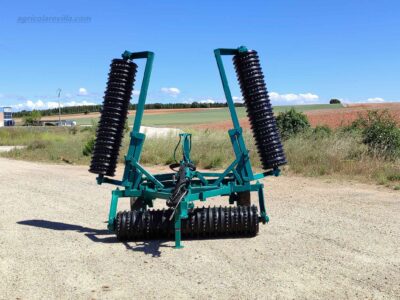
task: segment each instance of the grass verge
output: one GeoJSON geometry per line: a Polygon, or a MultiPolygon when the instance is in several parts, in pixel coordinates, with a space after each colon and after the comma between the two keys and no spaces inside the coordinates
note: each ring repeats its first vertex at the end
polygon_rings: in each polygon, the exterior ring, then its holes
{"type": "MultiPolygon", "coordinates": [[[[373,182],[387,186],[397,190],[400,189],[400,159],[388,160],[371,154],[366,145],[361,142],[362,137],[356,132],[348,132],[339,131],[326,135],[318,135],[310,133],[294,136],[285,141],[284,145],[289,164],[284,167],[284,172],[308,176],[321,176],[348,179],[354,179],[365,182],[373,182]]],[[[75,130],[62,128],[25,127],[27,128],[0,128],[0,145],[27,145],[25,149],[14,150],[0,155],[4,157],[34,161],[61,162],[73,164],[90,165],[90,156],[83,155],[83,150],[87,142],[94,134],[94,129],[89,127],[75,130]]],[[[227,167],[233,160],[233,150],[226,132],[203,130],[189,130],[193,135],[192,158],[199,168],[211,169],[227,167]]],[[[146,165],[163,165],[172,163],[174,159],[173,153],[178,140],[177,136],[166,136],[168,137],[147,138],[145,142],[141,162],[146,165]]],[[[261,168],[252,136],[250,132],[245,132],[244,136],[252,158],[253,167],[261,168]]],[[[128,147],[129,138],[127,133],[122,146],[119,159],[121,164],[128,147]]],[[[181,155],[179,150],[177,156],[178,161],[181,155]]]]}

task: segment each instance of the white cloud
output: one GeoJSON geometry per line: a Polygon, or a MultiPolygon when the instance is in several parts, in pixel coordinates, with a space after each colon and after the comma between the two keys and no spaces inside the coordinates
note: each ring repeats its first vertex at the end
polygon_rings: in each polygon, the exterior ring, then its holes
{"type": "MultiPolygon", "coordinates": [[[[51,109],[60,107],[58,102],[51,101],[47,102],[46,103],[41,100],[34,101],[30,100],[25,101],[27,102],[12,105],[13,108],[20,110],[30,110],[51,109]]],[[[78,102],[76,101],[69,101],[71,102],[60,103],[61,107],[76,106],[94,105],[96,104],[91,102],[85,101],[78,102]]]]}
{"type": "MultiPolygon", "coordinates": [[[[51,101],[46,103],[47,108],[51,109],[56,108],[60,107],[59,106],[59,103],[57,102],[51,101]]],[[[61,102],[60,105],[62,107],[64,106],[61,102]]]]}
{"type": "Polygon", "coordinates": [[[233,95],[232,100],[235,102],[243,102],[243,98],[242,97],[234,96],[233,95]]]}
{"type": "Polygon", "coordinates": [[[78,95],[81,96],[87,96],[88,94],[88,92],[86,88],[81,87],[80,89],[79,87],[78,95]]]}
{"type": "Polygon", "coordinates": [[[278,101],[283,101],[298,104],[308,104],[317,103],[319,99],[319,96],[315,94],[309,93],[303,93],[297,94],[291,93],[285,94],[281,94],[274,92],[270,92],[269,95],[271,99],[271,100],[278,101]]]}
{"type": "Polygon", "coordinates": [[[43,101],[41,100],[37,100],[36,102],[30,101],[32,100],[27,100],[25,105],[27,105],[25,106],[31,109],[34,109],[43,108],[45,105],[43,101]]]}
{"type": "Polygon", "coordinates": [[[200,103],[204,103],[211,104],[215,103],[216,101],[212,99],[208,99],[199,101],[200,103]]]}
{"type": "Polygon", "coordinates": [[[368,98],[367,101],[369,103],[381,103],[386,101],[382,98],[380,97],[375,97],[373,98],[368,98]]]}
{"type": "Polygon", "coordinates": [[[85,100],[80,102],[74,101],[67,102],[65,103],[61,103],[62,106],[83,106],[92,105],[96,105],[96,103],[90,102],[85,100]]]}
{"type": "Polygon", "coordinates": [[[161,87],[161,92],[162,92],[169,95],[176,96],[182,92],[177,88],[175,87],[163,87],[162,89],[161,87]]]}
{"type": "Polygon", "coordinates": [[[138,96],[140,94],[140,90],[133,90],[132,93],[133,96],[138,96]]]}

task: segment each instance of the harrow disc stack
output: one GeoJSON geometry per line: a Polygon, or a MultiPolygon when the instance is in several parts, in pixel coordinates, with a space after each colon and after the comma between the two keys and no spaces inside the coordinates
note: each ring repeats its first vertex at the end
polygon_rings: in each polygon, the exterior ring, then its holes
{"type": "Polygon", "coordinates": [[[130,100],[137,69],[137,65],[131,62],[121,59],[114,59],[110,66],[109,78],[107,83],[101,115],[97,131],[97,134],[92,157],[91,165],[89,171],[101,175],[114,176],[120,147],[122,139],[130,100]]]}
{"type": "Polygon", "coordinates": [[[233,57],[233,61],[244,100],[248,116],[256,143],[258,153],[262,163],[263,169],[274,169],[287,163],[284,153],[279,132],[277,126],[272,107],[265,84],[264,77],[260,64],[259,58],[256,51],[252,50],[244,52],[240,52],[233,57]]]}

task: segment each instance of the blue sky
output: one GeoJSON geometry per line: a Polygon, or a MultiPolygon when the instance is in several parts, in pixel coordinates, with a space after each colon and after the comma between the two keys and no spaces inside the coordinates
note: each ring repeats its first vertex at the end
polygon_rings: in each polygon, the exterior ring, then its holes
{"type": "MultiPolygon", "coordinates": [[[[16,109],[52,107],[57,99],[57,88],[62,88],[61,101],[66,105],[81,103],[101,103],[111,59],[119,56],[126,49],[132,51],[152,50],[156,54],[148,102],[163,102],[224,101],[223,94],[212,50],[219,47],[235,47],[245,45],[259,52],[273,104],[326,103],[331,98],[340,98],[347,102],[363,102],[400,101],[399,83],[400,75],[400,1],[376,1],[341,0],[331,1],[208,1],[72,1],[56,1],[7,1],[2,4],[0,15],[0,106],[13,105],[16,109]],[[58,23],[43,21],[43,18],[61,17],[65,20],[83,18],[81,22],[66,22],[58,23]]],[[[233,96],[240,97],[230,58],[226,60],[233,96]]],[[[140,86],[140,78],[134,88],[138,90],[140,86]]],[[[143,70],[143,65],[139,64],[139,72],[143,70]]]]}

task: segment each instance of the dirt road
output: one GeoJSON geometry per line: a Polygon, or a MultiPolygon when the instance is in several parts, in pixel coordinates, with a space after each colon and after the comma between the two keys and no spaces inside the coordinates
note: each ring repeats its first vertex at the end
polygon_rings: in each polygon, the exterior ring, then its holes
{"type": "Polygon", "coordinates": [[[96,186],[94,177],[83,167],[39,164],[0,159],[0,277],[0,299],[154,299],[158,298],[271,299],[332,299],[355,298],[384,299],[400,298],[400,193],[383,188],[355,183],[344,183],[284,176],[266,180],[266,196],[271,222],[260,229],[260,233],[256,238],[215,240],[185,241],[182,251],[171,248],[173,242],[120,243],[105,230],[111,186],[96,186]]]}

